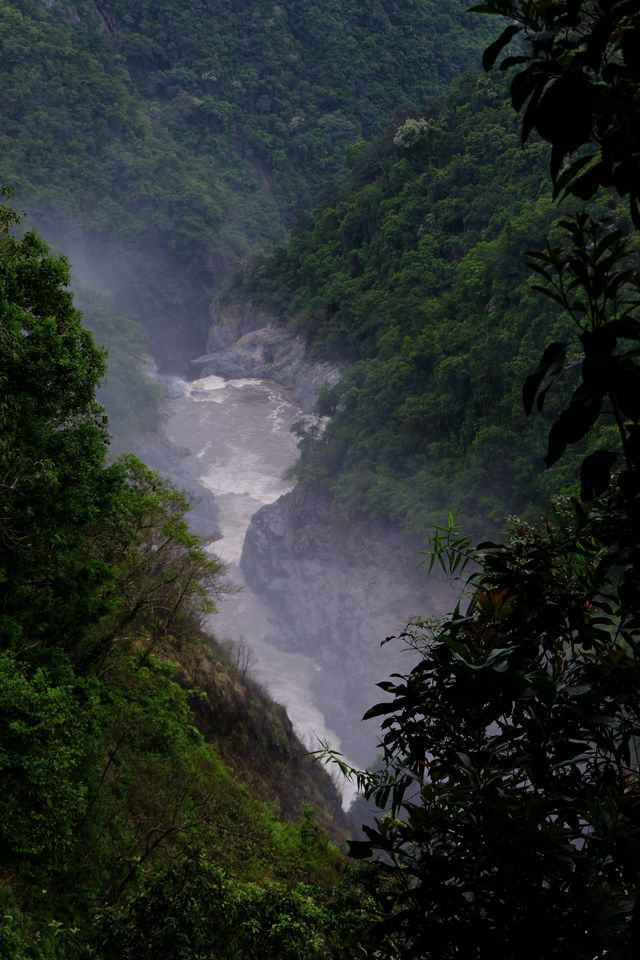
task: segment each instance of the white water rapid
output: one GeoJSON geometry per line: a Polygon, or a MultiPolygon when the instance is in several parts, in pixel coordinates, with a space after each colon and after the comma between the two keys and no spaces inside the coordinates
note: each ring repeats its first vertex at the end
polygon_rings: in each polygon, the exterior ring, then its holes
{"type": "MultiPolygon", "coordinates": [[[[340,750],[340,740],[313,703],[309,687],[318,665],[306,655],[281,651],[263,639],[271,627],[264,606],[245,584],[239,563],[243,542],[252,515],[264,504],[271,503],[293,486],[282,475],[296,458],[296,440],[289,428],[300,412],[286,390],[273,382],[253,379],[227,380],[214,375],[191,381],[173,377],[161,378],[169,393],[161,431],[180,456],[174,471],[171,456],[164,467],[178,487],[200,486],[214,495],[221,537],[208,548],[227,564],[227,577],[238,590],[217,601],[218,612],[211,617],[210,628],[220,639],[232,641],[254,678],[263,684],[273,698],[285,706],[299,738],[311,750],[319,748],[319,741],[328,742],[333,749],[340,750]]],[[[353,800],[354,791],[349,783],[341,786],[345,807],[353,800]]]]}

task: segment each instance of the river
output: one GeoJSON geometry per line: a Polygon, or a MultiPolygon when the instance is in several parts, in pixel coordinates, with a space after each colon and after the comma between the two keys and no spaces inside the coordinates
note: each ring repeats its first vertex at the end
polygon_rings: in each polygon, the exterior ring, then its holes
{"type": "MultiPolygon", "coordinates": [[[[261,602],[246,585],[239,564],[243,542],[251,517],[263,505],[271,503],[293,487],[282,475],[297,457],[296,441],[290,427],[301,412],[286,389],[271,381],[248,379],[227,380],[213,375],[190,381],[175,377],[159,377],[156,371],[155,378],[161,380],[168,394],[160,432],[163,442],[161,459],[145,450],[143,454],[197,501],[192,519],[196,531],[206,539],[217,532],[218,538],[207,547],[225,563],[234,591],[217,601],[217,613],[211,616],[209,626],[218,638],[234,645],[237,656],[276,701],[284,705],[300,739],[310,749],[317,749],[320,741],[329,743],[332,748],[340,751],[340,739],[314,703],[309,688],[319,666],[306,654],[282,652],[264,639],[270,630],[268,615],[261,602]]],[[[353,799],[353,789],[346,783],[342,788],[345,806],[353,799]]]]}

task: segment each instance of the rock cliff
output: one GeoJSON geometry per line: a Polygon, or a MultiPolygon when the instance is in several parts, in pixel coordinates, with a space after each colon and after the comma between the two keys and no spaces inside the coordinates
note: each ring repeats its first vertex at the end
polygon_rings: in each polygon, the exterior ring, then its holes
{"type": "Polygon", "coordinates": [[[344,368],[336,364],[310,359],[303,338],[270,318],[248,301],[216,314],[216,321],[209,334],[206,353],[193,362],[203,367],[198,376],[217,375],[230,379],[247,377],[273,380],[286,388],[305,413],[314,411],[319,390],[324,385],[332,386],[338,381],[344,368]]]}
{"type": "Polygon", "coordinates": [[[363,712],[382,696],[374,685],[392,672],[409,670],[414,654],[400,640],[380,646],[387,636],[399,633],[413,615],[428,616],[449,609],[452,597],[447,585],[428,577],[421,563],[421,543],[409,540],[391,527],[369,522],[358,524],[348,522],[330,497],[323,491],[297,488],[254,514],[245,540],[241,564],[248,585],[262,597],[270,612],[274,632],[268,640],[290,651],[303,652],[314,657],[319,667],[313,690],[317,704],[341,738],[345,755],[359,764],[371,763],[377,732],[372,723],[360,724],[363,712]]]}

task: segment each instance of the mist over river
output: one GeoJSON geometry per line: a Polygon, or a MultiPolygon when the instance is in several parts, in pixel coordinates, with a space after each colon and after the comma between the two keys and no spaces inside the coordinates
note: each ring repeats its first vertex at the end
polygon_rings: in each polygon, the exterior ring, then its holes
{"type": "MultiPolygon", "coordinates": [[[[207,548],[225,562],[228,579],[236,590],[217,601],[217,613],[211,616],[209,627],[220,639],[233,642],[239,660],[279,703],[284,705],[300,739],[311,749],[317,749],[319,739],[340,750],[340,738],[314,703],[310,685],[320,668],[313,658],[303,653],[282,651],[264,639],[273,630],[267,611],[260,599],[247,587],[239,563],[247,528],[253,515],[264,505],[272,503],[293,487],[282,475],[296,458],[296,440],[290,429],[300,410],[286,389],[271,381],[255,379],[226,379],[210,375],[192,381],[159,375],[147,368],[168,392],[160,434],[162,442],[159,449],[144,450],[145,457],[187,492],[194,506],[192,525],[203,538],[218,536],[207,548]]],[[[352,791],[346,788],[345,801],[352,797],[352,791]]]]}

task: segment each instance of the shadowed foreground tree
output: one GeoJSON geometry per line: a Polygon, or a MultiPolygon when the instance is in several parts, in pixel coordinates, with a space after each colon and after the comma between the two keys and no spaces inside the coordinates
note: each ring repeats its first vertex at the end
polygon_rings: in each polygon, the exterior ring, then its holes
{"type": "Polygon", "coordinates": [[[593,197],[603,185],[628,198],[635,227],[640,227],[640,39],[639,6],[636,0],[489,0],[471,8],[477,12],[507,17],[510,23],[484,53],[483,65],[490,70],[505,47],[519,35],[525,46],[502,60],[500,69],[518,68],[511,82],[511,100],[516,111],[523,110],[522,135],[524,144],[534,130],[552,146],[550,174],[557,194],[565,190],[585,200],[593,197]]]}
{"type": "MultiPolygon", "coordinates": [[[[553,522],[540,531],[519,523],[502,546],[486,545],[473,555],[482,566],[469,580],[471,591],[445,623],[413,623],[405,636],[421,657],[410,674],[379,684],[390,698],[374,706],[366,716],[383,718],[384,770],[360,775],[360,784],[381,810],[391,810],[373,827],[364,827],[367,840],[352,844],[352,853],[360,858],[378,854],[375,891],[386,920],[370,930],[372,944],[410,958],[511,958],[628,956],[640,864],[640,793],[638,789],[636,741],[640,731],[637,689],[640,681],[640,636],[637,610],[622,610],[618,577],[606,572],[603,543],[626,516],[607,498],[579,517],[572,503],[559,505],[553,522]]],[[[459,545],[441,547],[445,566],[459,558],[459,545]]]]}

